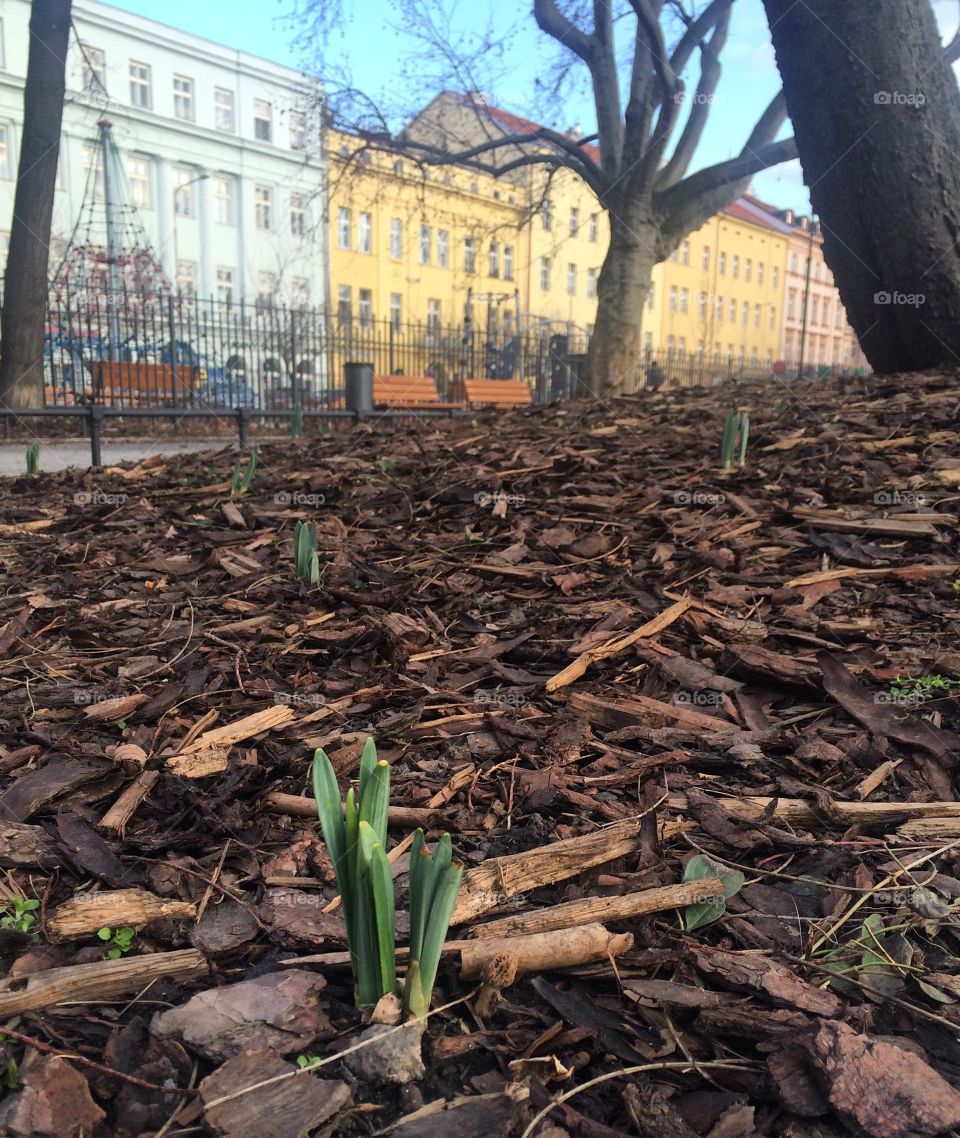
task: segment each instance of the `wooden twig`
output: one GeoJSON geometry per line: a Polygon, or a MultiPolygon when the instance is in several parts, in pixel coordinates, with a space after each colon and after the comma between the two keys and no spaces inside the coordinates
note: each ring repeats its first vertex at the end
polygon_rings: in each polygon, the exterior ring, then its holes
{"type": "Polygon", "coordinates": [[[618,896],[588,897],[529,912],[515,914],[477,926],[472,931],[475,937],[484,939],[568,929],[602,920],[608,923],[704,902],[723,895],[723,882],[717,878],[708,878],[618,896]]]}
{"type": "Polygon", "coordinates": [[[483,978],[495,957],[502,956],[509,958],[514,976],[572,967],[611,958],[628,951],[634,944],[632,933],[613,934],[601,924],[593,923],[572,929],[563,929],[527,935],[460,942],[461,979],[467,981],[483,978]]]}
{"type": "MultiPolygon", "coordinates": [[[[317,822],[317,812],[316,803],[313,797],[275,792],[266,795],[264,800],[267,806],[276,812],[290,816],[308,818],[317,822]]],[[[390,806],[388,814],[388,824],[400,828],[428,828],[436,822],[437,815],[435,810],[428,808],[415,808],[390,806]]]]}
{"type": "Polygon", "coordinates": [[[138,992],[157,980],[166,978],[181,983],[200,981],[209,975],[208,963],[202,953],[194,949],[186,949],[171,952],[104,960],[86,964],[69,966],[0,981],[0,1020],[30,1011],[70,1002],[105,1000],[138,992]]]}
{"type": "Polygon", "coordinates": [[[99,829],[122,836],[126,825],[154,785],[159,777],[159,770],[145,770],[140,772],[131,784],[127,787],[103,816],[98,825],[99,829]]]}
{"type": "Polygon", "coordinates": [[[95,932],[104,927],[114,928],[128,926],[139,929],[155,921],[163,919],[193,919],[196,914],[196,904],[161,898],[141,888],[126,888],[78,895],[60,905],[52,917],[48,918],[46,927],[53,940],[68,940],[95,932]]]}
{"type": "MultiPolygon", "coordinates": [[[[848,824],[874,825],[900,822],[908,819],[941,818],[960,819],[960,801],[910,802],[859,802],[833,801],[832,810],[848,824]]],[[[754,822],[775,802],[774,816],[799,825],[820,826],[831,822],[817,810],[815,801],[756,796],[738,798],[717,797],[714,802],[726,811],[754,822]]],[[[666,805],[669,810],[683,812],[687,809],[686,796],[681,793],[670,793],[666,805]]]]}

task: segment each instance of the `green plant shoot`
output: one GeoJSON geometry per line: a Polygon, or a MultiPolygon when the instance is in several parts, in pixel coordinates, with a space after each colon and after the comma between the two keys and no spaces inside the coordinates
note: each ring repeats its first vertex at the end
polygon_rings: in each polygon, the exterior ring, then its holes
{"type": "Polygon", "coordinates": [[[238,455],[233,468],[231,479],[231,496],[236,496],[247,492],[251,486],[257,465],[257,447],[255,444],[251,451],[249,460],[245,469],[241,475],[241,457],[238,455]]]}
{"type": "Polygon", "coordinates": [[[26,449],[26,471],[29,476],[37,476],[40,472],[40,444],[35,442],[29,445],[26,449]]]}
{"type": "Polygon", "coordinates": [[[739,466],[744,466],[749,437],[750,421],[748,412],[730,410],[726,413],[722,446],[722,460],[724,469],[728,470],[732,468],[735,456],[739,466]]]}
{"type": "Polygon", "coordinates": [[[291,439],[295,441],[300,440],[303,436],[303,425],[304,415],[302,406],[297,406],[294,410],[291,420],[291,439]]]}
{"type": "Polygon", "coordinates": [[[315,522],[306,523],[298,520],[295,528],[294,537],[295,571],[298,579],[312,585],[316,584],[319,579],[319,562],[317,552],[317,530],[315,522]]]}

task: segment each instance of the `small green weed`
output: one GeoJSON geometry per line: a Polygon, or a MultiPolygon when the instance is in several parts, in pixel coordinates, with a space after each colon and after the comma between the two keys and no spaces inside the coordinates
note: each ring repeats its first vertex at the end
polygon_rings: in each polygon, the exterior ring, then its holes
{"type": "Polygon", "coordinates": [[[119,959],[131,949],[133,940],[136,934],[136,929],[126,926],[115,930],[108,927],[104,927],[98,930],[97,935],[100,940],[108,943],[109,947],[106,953],[107,957],[113,959],[119,959]]]}

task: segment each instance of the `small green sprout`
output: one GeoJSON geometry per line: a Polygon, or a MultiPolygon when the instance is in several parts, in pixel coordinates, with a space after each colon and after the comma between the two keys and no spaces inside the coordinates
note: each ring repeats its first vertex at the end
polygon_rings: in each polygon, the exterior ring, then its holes
{"type": "Polygon", "coordinates": [[[890,685],[890,694],[895,700],[907,702],[922,703],[934,697],[938,692],[948,692],[960,683],[960,681],[937,674],[937,675],[917,677],[901,676],[896,676],[890,685]]]}
{"type": "Polygon", "coordinates": [[[304,415],[302,406],[297,406],[294,411],[291,420],[291,440],[295,441],[303,438],[303,427],[304,415]]]}
{"type": "Polygon", "coordinates": [[[26,471],[29,476],[37,476],[40,472],[40,445],[35,442],[29,445],[26,449],[26,471]]]}
{"type": "Polygon", "coordinates": [[[298,520],[294,532],[295,573],[298,579],[310,585],[315,585],[319,579],[319,563],[317,551],[317,531],[316,522],[306,523],[298,520]]]}
{"type": "Polygon", "coordinates": [[[299,1054],[296,1059],[296,1064],[299,1069],[303,1069],[312,1066],[320,1061],[320,1057],[312,1054],[299,1054]]]}
{"type": "Polygon", "coordinates": [[[248,464],[242,474],[240,466],[241,460],[239,454],[233,468],[231,479],[231,497],[236,496],[247,492],[251,486],[257,465],[257,455],[258,449],[255,444],[251,451],[248,464]]]}
{"type": "Polygon", "coordinates": [[[0,928],[14,929],[23,933],[32,933],[36,922],[35,912],[40,908],[40,900],[14,897],[3,903],[3,907],[6,911],[0,916],[0,928]]]}
{"type": "Polygon", "coordinates": [[[396,460],[388,457],[381,457],[378,461],[378,466],[382,473],[389,474],[395,470],[396,466],[396,460]]]}
{"type": "Polygon", "coordinates": [[[744,885],[745,877],[741,872],[730,869],[705,855],[696,855],[687,862],[682,881],[687,882],[713,878],[719,878],[723,884],[723,895],[714,897],[712,896],[688,905],[681,915],[681,922],[684,929],[689,932],[708,924],[720,918],[726,910],[726,900],[736,895],[744,885]]]}
{"type": "Polygon", "coordinates": [[[132,946],[132,942],[136,934],[136,929],[126,926],[115,930],[108,927],[103,927],[98,930],[97,935],[100,940],[106,942],[110,945],[106,953],[107,957],[113,959],[118,959],[127,953],[132,946]]]}
{"type": "Polygon", "coordinates": [[[735,455],[739,466],[744,466],[749,435],[750,425],[749,412],[742,410],[729,410],[726,415],[722,445],[722,459],[724,470],[732,469],[735,455]]]}

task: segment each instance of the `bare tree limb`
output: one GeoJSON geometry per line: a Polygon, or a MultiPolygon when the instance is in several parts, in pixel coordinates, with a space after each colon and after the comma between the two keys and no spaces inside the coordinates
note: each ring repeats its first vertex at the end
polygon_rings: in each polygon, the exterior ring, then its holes
{"type": "Polygon", "coordinates": [[[652,63],[660,84],[664,104],[672,99],[678,87],[677,75],[668,57],[667,50],[659,15],[650,5],[650,0],[628,0],[637,16],[638,22],[645,32],[652,56],[652,63]]]}
{"type": "Polygon", "coordinates": [[[694,50],[703,44],[704,38],[719,21],[730,12],[734,0],[714,0],[698,18],[688,23],[687,30],[677,45],[671,57],[671,65],[676,74],[681,74],[694,50]]]}
{"type": "Polygon", "coordinates": [[[701,139],[712,110],[712,101],[722,73],[719,56],[728,36],[731,13],[728,7],[716,24],[709,43],[702,43],[701,75],[687,122],[670,159],[660,172],[656,182],[657,189],[665,189],[679,180],[686,172],[701,139]]]}
{"type": "Polygon", "coordinates": [[[595,39],[586,33],[560,11],[555,0],[534,0],[533,14],[538,25],[542,31],[570,50],[589,65],[595,49],[595,39]]]}

